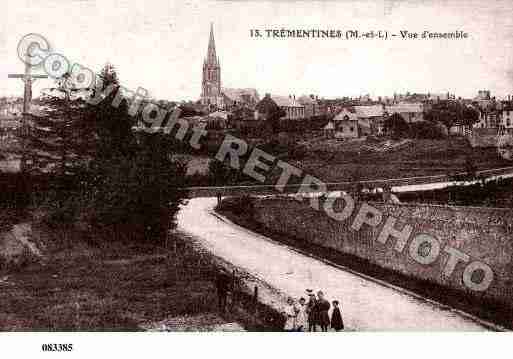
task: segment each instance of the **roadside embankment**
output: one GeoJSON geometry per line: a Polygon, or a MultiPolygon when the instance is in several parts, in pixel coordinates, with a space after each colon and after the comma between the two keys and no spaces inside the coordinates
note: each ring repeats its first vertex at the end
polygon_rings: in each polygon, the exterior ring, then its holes
{"type": "Polygon", "coordinates": [[[245,275],[243,271],[236,271],[234,278],[234,295],[230,295],[226,314],[218,312],[215,279],[220,270],[228,270],[231,274],[235,268],[195,246],[192,239],[173,232],[165,243],[114,240],[111,233],[81,231],[73,226],[58,226],[50,227],[40,222],[30,222],[28,218],[23,219],[27,222],[2,226],[0,255],[4,262],[0,269],[0,331],[139,331],[143,330],[160,331],[204,331],[279,330],[281,314],[262,303],[260,297],[265,296],[268,289],[255,279],[245,275]],[[254,290],[255,285],[260,289],[255,301],[254,290]]]}

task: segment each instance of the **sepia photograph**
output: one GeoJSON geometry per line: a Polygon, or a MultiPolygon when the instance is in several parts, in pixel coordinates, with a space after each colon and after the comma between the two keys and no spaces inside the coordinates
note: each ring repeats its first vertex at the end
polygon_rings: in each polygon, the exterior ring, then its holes
{"type": "MultiPolygon", "coordinates": [[[[247,332],[274,332],[268,339],[291,344],[318,337],[327,348],[323,355],[339,355],[328,347],[357,337],[356,332],[371,332],[367,344],[379,333],[426,333],[511,332],[513,324],[513,2],[465,0],[277,0],[178,0],[146,1],[114,0],[5,0],[0,26],[0,344],[10,335],[44,333],[47,339],[26,338],[34,353],[79,351],[75,333],[103,333],[139,333],[149,340],[160,338],[170,347],[178,331],[200,348],[208,331],[222,338],[240,338],[257,350],[260,339],[247,332]]],[[[135,345],[139,337],[125,337],[135,345]]],[[[281,355],[306,355],[300,351],[281,355]]]]}

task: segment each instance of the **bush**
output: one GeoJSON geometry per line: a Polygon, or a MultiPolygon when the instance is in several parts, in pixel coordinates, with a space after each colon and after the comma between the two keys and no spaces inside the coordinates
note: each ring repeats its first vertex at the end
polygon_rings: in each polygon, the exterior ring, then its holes
{"type": "Polygon", "coordinates": [[[410,124],[410,137],[418,139],[442,139],[446,137],[445,133],[441,127],[435,123],[427,121],[422,121],[420,122],[415,122],[410,124]]]}
{"type": "Polygon", "coordinates": [[[249,195],[245,195],[240,197],[233,197],[224,199],[221,204],[220,209],[231,212],[237,214],[252,216],[253,212],[253,209],[255,198],[249,195]]]}
{"type": "Polygon", "coordinates": [[[394,113],[384,121],[384,127],[386,132],[391,134],[393,139],[398,139],[403,138],[408,136],[410,128],[408,124],[400,114],[394,113]]]}

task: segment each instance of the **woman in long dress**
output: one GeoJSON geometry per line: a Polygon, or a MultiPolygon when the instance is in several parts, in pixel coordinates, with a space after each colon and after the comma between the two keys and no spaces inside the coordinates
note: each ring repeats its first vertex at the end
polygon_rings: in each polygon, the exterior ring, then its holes
{"type": "Polygon", "coordinates": [[[331,303],[333,303],[333,309],[331,319],[331,326],[335,331],[339,331],[344,329],[344,325],[340,310],[338,306],[339,302],[335,300],[331,303]]]}

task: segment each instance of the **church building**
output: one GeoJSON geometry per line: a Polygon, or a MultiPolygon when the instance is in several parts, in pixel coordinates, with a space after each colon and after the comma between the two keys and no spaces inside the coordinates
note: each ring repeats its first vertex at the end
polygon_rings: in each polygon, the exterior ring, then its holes
{"type": "Polygon", "coordinates": [[[211,24],[207,55],[203,64],[202,84],[201,103],[204,105],[221,108],[223,107],[223,98],[221,90],[221,76],[219,59],[216,54],[215,44],[213,30],[213,24],[211,24]]]}

